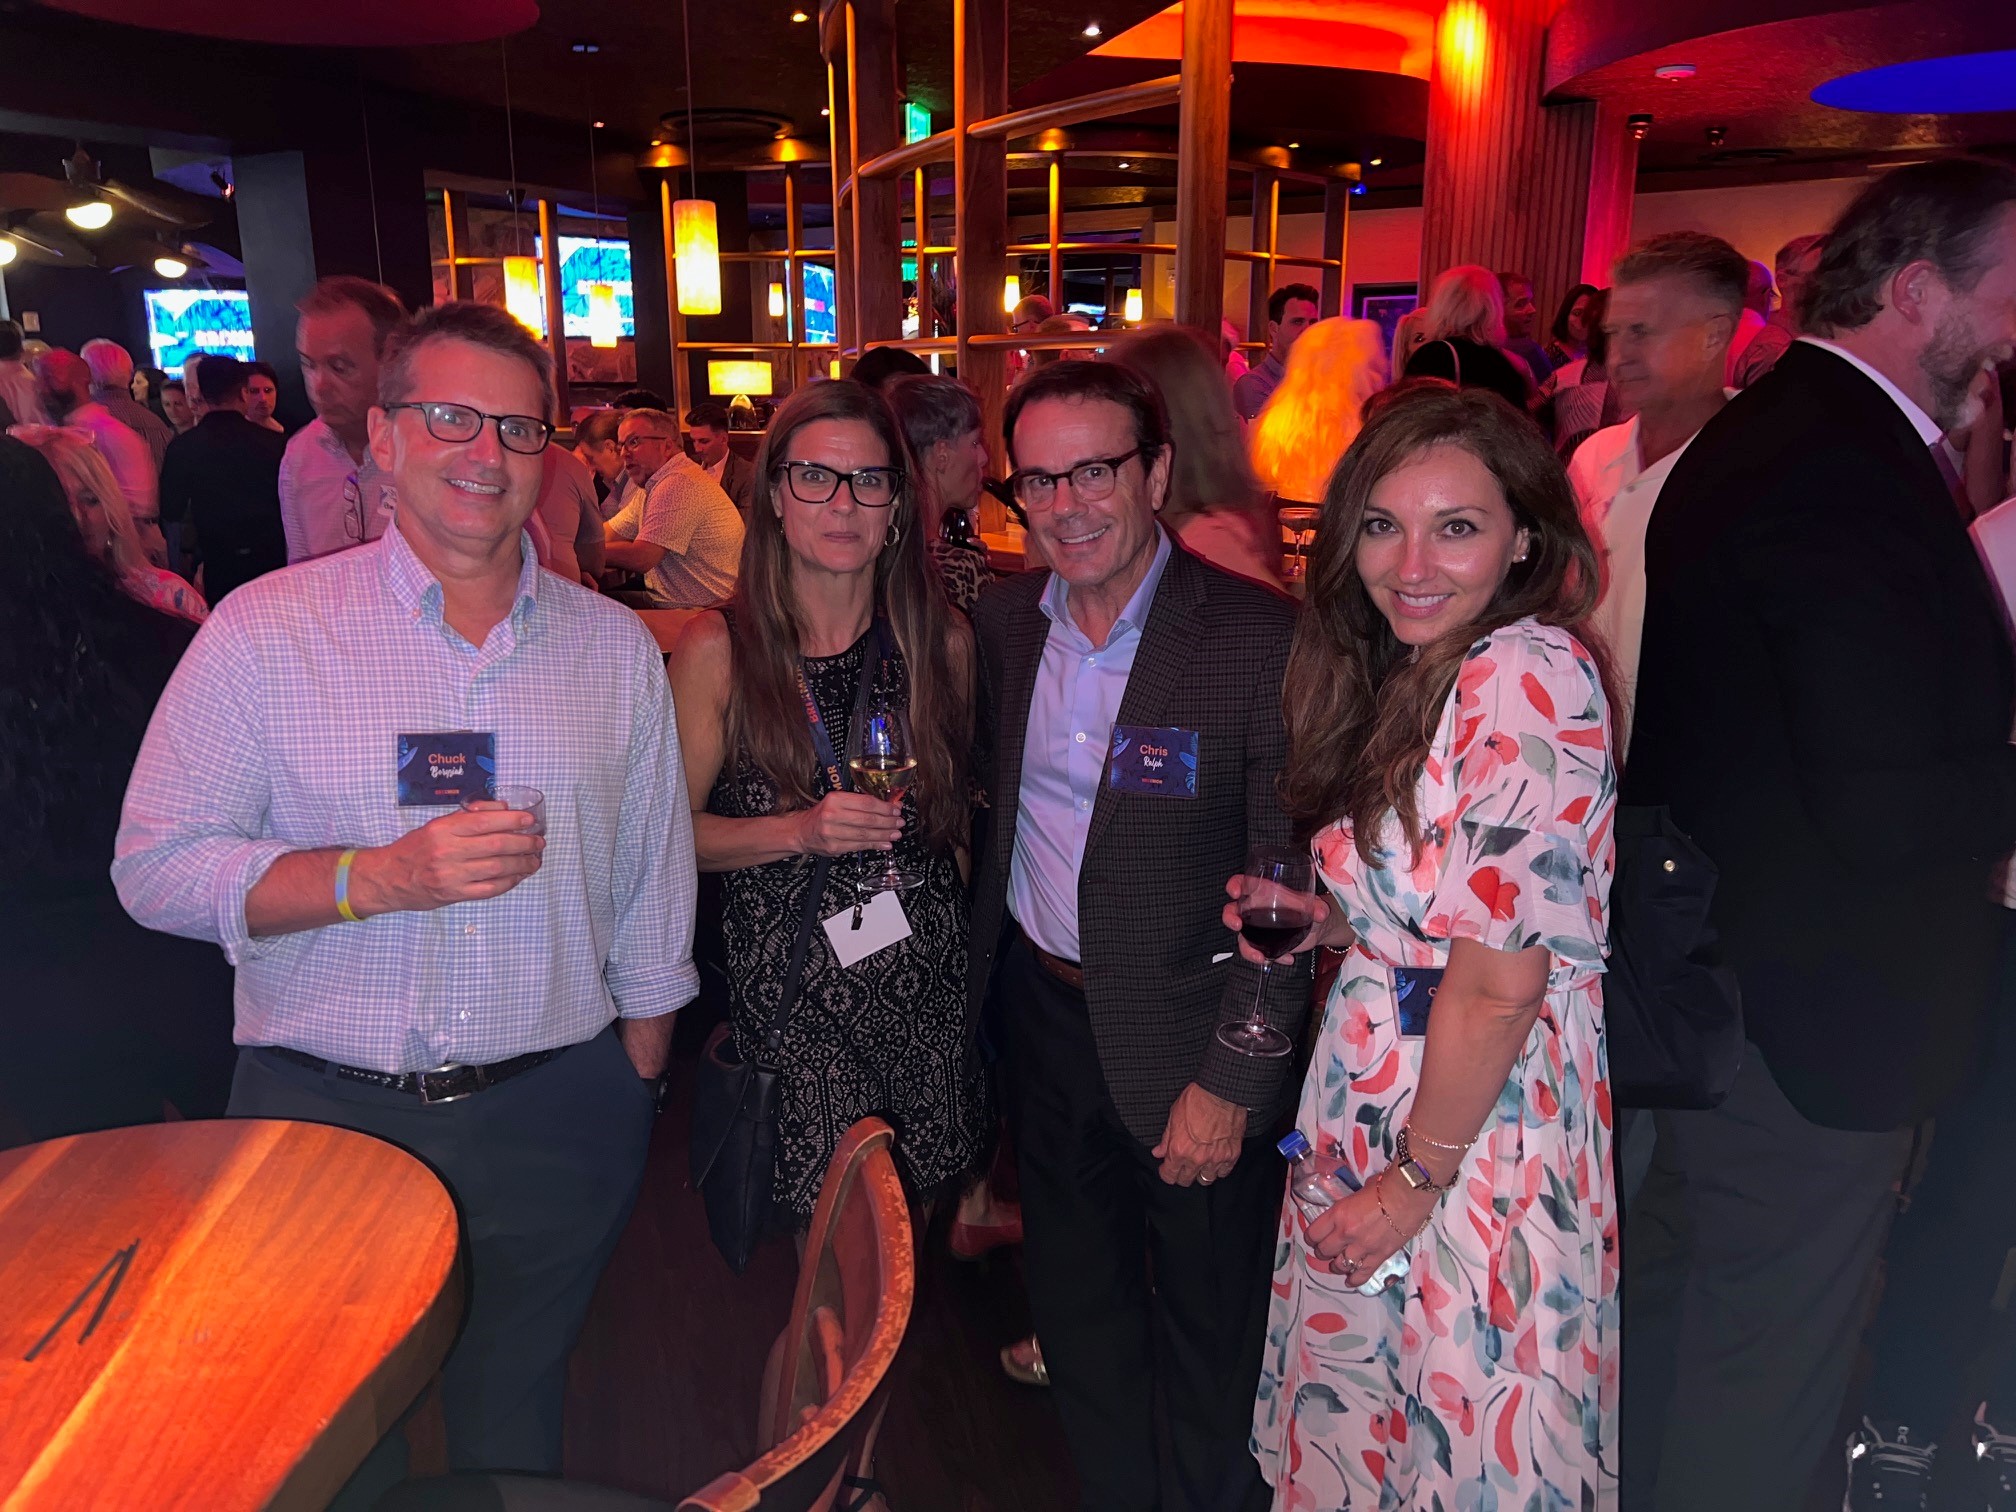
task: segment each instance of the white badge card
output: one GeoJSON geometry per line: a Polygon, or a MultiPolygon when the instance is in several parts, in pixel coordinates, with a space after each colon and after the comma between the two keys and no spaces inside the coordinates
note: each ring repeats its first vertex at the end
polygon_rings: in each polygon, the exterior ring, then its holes
{"type": "Polygon", "coordinates": [[[910,937],[912,931],[897,894],[893,891],[883,891],[876,894],[859,908],[860,924],[855,928],[856,909],[850,906],[823,921],[823,926],[840,965],[846,969],[875,953],[910,937]]]}

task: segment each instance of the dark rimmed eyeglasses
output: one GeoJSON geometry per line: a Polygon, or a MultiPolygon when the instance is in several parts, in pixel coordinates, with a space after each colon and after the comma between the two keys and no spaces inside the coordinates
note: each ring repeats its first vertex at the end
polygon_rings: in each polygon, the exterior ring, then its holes
{"type": "Polygon", "coordinates": [[[775,468],[774,473],[783,475],[789,491],[800,503],[822,505],[831,501],[844,481],[855,503],[864,508],[878,509],[892,506],[906,476],[902,469],[890,467],[871,467],[845,472],[816,463],[786,462],[775,468]]]}
{"type": "Polygon", "coordinates": [[[500,444],[507,450],[523,455],[536,455],[544,451],[556,428],[544,419],[523,415],[491,415],[469,406],[445,402],[421,401],[396,403],[380,406],[388,413],[404,410],[419,410],[430,435],[440,442],[466,444],[477,439],[486,421],[496,424],[500,444]]]}
{"type": "Polygon", "coordinates": [[[1047,508],[1055,501],[1057,485],[1068,480],[1073,498],[1085,502],[1100,502],[1112,495],[1117,485],[1119,469],[1126,461],[1147,455],[1147,449],[1138,447],[1113,457],[1089,459],[1063,472],[1049,472],[1033,469],[1016,470],[1008,480],[1015,498],[1027,508],[1047,508]]]}

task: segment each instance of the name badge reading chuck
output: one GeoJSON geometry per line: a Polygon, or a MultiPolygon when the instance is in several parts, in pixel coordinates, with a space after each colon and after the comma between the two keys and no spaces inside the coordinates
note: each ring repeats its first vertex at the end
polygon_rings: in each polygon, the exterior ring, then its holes
{"type": "Polygon", "coordinates": [[[1198,797],[1198,732],[1176,728],[1117,725],[1113,729],[1108,782],[1113,790],[1170,798],[1191,799],[1198,797]]]}
{"type": "Polygon", "coordinates": [[[494,799],[496,786],[493,733],[449,732],[402,734],[398,736],[397,801],[400,806],[456,806],[470,799],[494,799]]]}

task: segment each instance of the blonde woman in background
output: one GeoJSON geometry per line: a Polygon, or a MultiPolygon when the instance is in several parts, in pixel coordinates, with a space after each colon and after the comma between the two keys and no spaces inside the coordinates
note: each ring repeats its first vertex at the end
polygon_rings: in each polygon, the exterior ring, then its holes
{"type": "Polygon", "coordinates": [[[1436,279],[1426,308],[1427,340],[1408,359],[1403,372],[1408,377],[1439,377],[1459,386],[1497,393],[1522,414],[1529,410],[1534,390],[1524,366],[1501,350],[1505,335],[1503,290],[1495,273],[1478,265],[1462,265],[1447,270],[1436,279]]]}
{"type": "Polygon", "coordinates": [[[1363,403],[1388,383],[1387,357],[1380,329],[1374,322],[1333,317],[1311,326],[1291,349],[1282,381],[1253,423],[1250,441],[1251,462],[1261,484],[1273,493],[1278,504],[1316,505],[1324,498],[1330,475],[1360,429],[1363,403]]]}
{"type": "Polygon", "coordinates": [[[1127,338],[1115,351],[1112,359],[1138,374],[1161,394],[1174,438],[1168,493],[1160,518],[1193,555],[1271,589],[1281,587],[1280,529],[1275,508],[1249,462],[1244,434],[1223,369],[1205,342],[1183,326],[1165,325],[1127,338]]]}
{"type": "Polygon", "coordinates": [[[167,556],[157,514],[137,521],[105,458],[89,432],[73,428],[42,425],[16,425],[8,434],[41,452],[58,475],[88,553],[101,563],[128,595],[147,606],[200,624],[208,615],[203,597],[186,581],[157,563],[167,556]]]}
{"type": "Polygon", "coordinates": [[[1403,314],[1395,324],[1390,359],[1390,372],[1397,378],[1405,373],[1408,359],[1427,339],[1426,308],[1418,307],[1403,314]]]}

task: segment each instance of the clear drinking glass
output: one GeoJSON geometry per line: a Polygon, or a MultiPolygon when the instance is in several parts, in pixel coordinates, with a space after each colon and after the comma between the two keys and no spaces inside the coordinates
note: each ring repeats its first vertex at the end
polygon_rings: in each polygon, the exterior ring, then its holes
{"type": "Polygon", "coordinates": [[[545,796],[539,789],[524,785],[498,785],[494,792],[494,799],[470,799],[464,801],[462,808],[473,810],[493,802],[501,803],[506,810],[532,813],[534,823],[530,833],[542,836],[546,834],[545,796]]]}
{"type": "Polygon", "coordinates": [[[1275,959],[1285,959],[1314,923],[1313,871],[1308,851],[1299,847],[1257,846],[1250,852],[1244,872],[1247,887],[1239,903],[1242,938],[1264,957],[1253,1004],[1246,1020],[1221,1024],[1216,1031],[1220,1042],[1239,1053],[1268,1058],[1288,1055],[1294,1046],[1287,1035],[1265,1021],[1264,1000],[1268,973],[1275,959]]]}
{"type": "MultiPolygon", "coordinates": [[[[904,707],[878,689],[849,731],[847,761],[856,789],[883,801],[895,801],[913,780],[917,763],[914,743],[904,707]]],[[[904,892],[922,885],[923,877],[916,871],[898,864],[894,850],[890,852],[879,869],[857,879],[857,893],[863,898],[887,891],[904,892]]]]}

